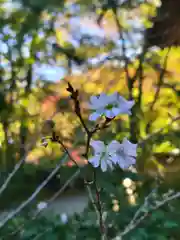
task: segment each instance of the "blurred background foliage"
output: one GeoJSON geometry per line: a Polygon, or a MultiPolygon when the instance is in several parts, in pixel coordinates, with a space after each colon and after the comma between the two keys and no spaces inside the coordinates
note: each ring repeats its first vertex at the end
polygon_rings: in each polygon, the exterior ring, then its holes
{"type": "MultiPolygon", "coordinates": [[[[161,44],[153,37],[159,32],[153,26],[157,27],[157,19],[162,12],[172,15],[173,7],[169,8],[159,1],[151,1],[129,0],[121,1],[109,0],[105,1],[71,0],[41,0],[37,1],[25,0],[10,1],[6,0],[0,0],[0,154],[1,184],[17,162],[27,154],[25,163],[5,193],[0,203],[0,208],[4,209],[27,197],[48,174],[61,158],[63,151],[57,144],[50,144],[47,148],[41,147],[41,138],[50,134],[43,124],[45,120],[52,119],[56,124],[56,130],[64,142],[71,150],[74,157],[80,165],[87,163],[81,155],[84,150],[85,135],[73,110],[73,105],[66,90],[68,81],[79,90],[82,112],[89,127],[94,126],[88,119],[87,104],[91,95],[117,91],[125,97],[130,99],[134,98],[136,102],[130,117],[122,116],[115,119],[109,128],[95,136],[108,141],[114,139],[120,140],[127,135],[134,143],[138,142],[140,147],[137,162],[137,169],[143,179],[141,187],[134,190],[132,196],[137,196],[137,203],[148,189],[160,179],[164,190],[169,187],[179,189],[180,153],[180,121],[178,117],[180,113],[180,50],[176,41],[169,41],[164,37],[173,26],[166,25],[162,34],[161,44]],[[17,198],[13,204],[11,200],[16,193],[17,198]],[[76,140],[79,144],[74,147],[76,140]]],[[[160,211],[148,222],[147,231],[141,228],[126,239],[179,239],[178,226],[170,220],[169,224],[162,220],[173,214],[168,208],[160,211]],[[174,232],[165,231],[162,236],[162,224],[166,224],[167,229],[174,228],[174,232]],[[156,235],[150,234],[156,225],[156,235]]],[[[68,230],[57,230],[56,224],[52,226],[52,236],[46,239],[60,239],[56,236],[66,236],[61,239],[80,239],[87,235],[92,239],[99,239],[97,225],[92,225],[94,215],[89,208],[85,213],[70,220],[71,224],[66,226],[68,230]],[[77,229],[78,219],[82,224],[77,229]],[[92,219],[91,225],[87,220],[92,219]],[[78,238],[73,238],[73,233],[78,238]],[[93,215],[91,219],[88,214],[93,215]]],[[[105,190],[103,197],[107,209],[113,209],[112,201],[123,198],[125,191],[121,183],[126,174],[119,172],[111,176],[112,184],[107,182],[108,176],[104,177],[99,173],[103,180],[100,184],[105,190]],[[110,197],[108,192],[113,193],[110,197]]],[[[135,207],[128,209],[129,203],[126,197],[121,202],[127,206],[110,213],[107,221],[111,222],[110,235],[122,228],[127,223],[135,207]],[[127,215],[123,219],[118,215],[127,215]]],[[[56,176],[49,184],[39,198],[44,199],[58,189],[76,169],[70,159],[60,172],[60,179],[56,176]]],[[[32,239],[39,231],[40,225],[34,223],[35,228],[28,237],[23,235],[22,239],[32,239]]],[[[3,231],[11,231],[19,221],[25,221],[20,218],[3,231]]],[[[74,189],[83,189],[82,180],[72,185],[74,189]]],[[[174,35],[169,32],[172,40],[174,35]]],[[[19,234],[16,239],[21,239],[19,234]]],[[[175,218],[177,223],[178,214],[175,218]]]]}

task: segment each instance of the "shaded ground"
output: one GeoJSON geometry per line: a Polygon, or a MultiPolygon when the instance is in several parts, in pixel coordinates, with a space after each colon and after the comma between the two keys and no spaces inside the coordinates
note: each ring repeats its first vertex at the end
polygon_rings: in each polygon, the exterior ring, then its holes
{"type": "Polygon", "coordinates": [[[69,215],[73,214],[74,213],[79,213],[83,211],[86,206],[88,202],[88,198],[86,193],[78,193],[75,195],[64,196],[54,201],[54,202],[46,211],[45,209],[45,213],[49,213],[49,211],[52,215],[52,213],[57,214],[65,213],[69,215]]]}
{"type": "MultiPolygon", "coordinates": [[[[65,213],[69,215],[73,214],[74,213],[79,213],[83,211],[86,206],[88,202],[88,197],[86,193],[84,192],[79,192],[71,194],[70,193],[63,196],[62,196],[54,201],[51,206],[47,207],[49,208],[43,211],[45,215],[50,213],[51,214],[60,214],[65,213]]],[[[8,211],[4,211],[0,213],[0,220],[7,215],[8,211]]]]}

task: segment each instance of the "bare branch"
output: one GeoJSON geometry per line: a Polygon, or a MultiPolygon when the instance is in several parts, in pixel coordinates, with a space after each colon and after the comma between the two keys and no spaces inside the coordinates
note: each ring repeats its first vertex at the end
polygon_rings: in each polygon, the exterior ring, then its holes
{"type": "MultiPolygon", "coordinates": [[[[163,84],[164,78],[166,72],[167,64],[168,59],[171,48],[169,48],[164,60],[163,67],[161,70],[158,83],[156,93],[155,91],[154,99],[151,104],[149,110],[151,113],[154,109],[154,107],[159,97],[160,91],[163,84]]],[[[152,123],[152,120],[148,122],[146,128],[146,132],[149,133],[150,127],[152,123]]]]}
{"type": "MultiPolygon", "coordinates": [[[[93,200],[93,197],[91,189],[88,184],[87,180],[84,177],[84,183],[87,183],[86,186],[89,196],[89,198],[91,201],[94,207],[96,213],[99,219],[99,223],[101,234],[101,236],[102,240],[106,240],[106,229],[103,220],[103,215],[102,206],[100,198],[100,192],[97,185],[96,174],[95,169],[94,172],[94,183],[96,195],[96,201],[93,200]]],[[[56,141],[62,146],[64,150],[72,161],[74,162],[79,169],[79,172],[81,168],[79,166],[73,158],[70,153],[66,146],[65,146],[61,140],[56,141]]],[[[90,135],[92,134],[88,135],[88,139],[93,135],[90,135]]],[[[87,135],[89,132],[88,130],[87,135]]],[[[89,144],[88,147],[89,149],[89,144]]]]}
{"type": "Polygon", "coordinates": [[[4,227],[7,222],[12,219],[29,204],[31,203],[40,192],[47,184],[52,178],[59,170],[66,160],[67,160],[68,156],[67,153],[63,159],[64,160],[60,160],[60,161],[53,171],[49,174],[47,178],[39,185],[30,197],[19,205],[16,209],[11,211],[0,223],[0,229],[4,227]]]}
{"type": "MultiPolygon", "coordinates": [[[[34,215],[30,221],[33,221],[34,220],[51,205],[64,191],[69,185],[72,181],[73,181],[78,177],[80,173],[80,169],[78,169],[64,184],[51,198],[46,201],[47,205],[47,207],[46,208],[38,209],[38,210],[34,215]]],[[[8,236],[12,236],[18,233],[25,225],[26,224],[21,224],[17,229],[9,234],[8,235],[8,236]]],[[[2,237],[2,240],[7,238],[6,237],[5,235],[3,239],[2,237]]]]}
{"type": "Polygon", "coordinates": [[[43,236],[43,235],[52,230],[52,228],[50,227],[45,230],[46,231],[41,232],[33,238],[31,239],[33,240],[37,240],[43,236]]]}
{"type": "Polygon", "coordinates": [[[26,157],[25,155],[15,166],[13,170],[9,175],[3,184],[0,189],[0,194],[1,196],[4,191],[8,186],[12,179],[15,175],[16,173],[20,168],[25,161],[26,157]]]}
{"type": "Polygon", "coordinates": [[[31,149],[30,145],[26,151],[26,153],[19,161],[14,167],[12,171],[6,179],[2,186],[0,188],[0,197],[4,191],[8,186],[12,179],[23,164],[25,161],[27,156],[27,152],[31,149]]]}
{"type": "MultiPolygon", "coordinates": [[[[148,217],[152,214],[151,213],[165,205],[167,203],[168,203],[173,200],[180,198],[180,192],[177,192],[173,194],[171,193],[173,192],[169,191],[165,194],[164,193],[165,197],[160,201],[155,201],[154,206],[150,206],[149,210],[148,208],[147,209],[147,211],[143,211],[146,206],[147,208],[148,206],[148,201],[151,196],[153,192],[153,190],[145,199],[145,200],[142,206],[139,208],[130,222],[125,228],[124,231],[121,232],[117,234],[117,236],[122,238],[124,236],[134,229],[148,217]]],[[[117,239],[115,238],[113,238],[113,240],[117,239]]]]}
{"type": "Polygon", "coordinates": [[[106,231],[107,231],[103,218],[103,212],[101,200],[100,195],[100,189],[98,188],[96,176],[96,172],[94,169],[94,186],[96,194],[96,206],[99,214],[98,214],[100,230],[101,234],[101,240],[107,240],[107,235],[106,231]]]}

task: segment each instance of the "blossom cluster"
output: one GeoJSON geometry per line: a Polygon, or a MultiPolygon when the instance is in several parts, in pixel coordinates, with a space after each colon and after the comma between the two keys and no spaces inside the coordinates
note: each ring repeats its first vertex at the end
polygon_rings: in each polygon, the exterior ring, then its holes
{"type": "MultiPolygon", "coordinates": [[[[105,144],[103,141],[97,140],[91,140],[90,145],[94,151],[94,155],[88,160],[91,165],[96,168],[100,166],[103,172],[107,171],[109,169],[113,170],[113,168],[117,165],[122,169],[126,169],[135,164],[136,163],[137,149],[137,144],[134,144],[127,140],[125,137],[121,143],[115,140],[111,141],[109,144],[105,144]]],[[[93,113],[89,115],[89,120],[94,121],[103,116],[111,119],[115,117],[120,114],[124,114],[131,115],[131,109],[135,103],[133,100],[129,101],[125,99],[116,92],[116,93],[109,95],[103,93],[98,96],[92,96],[90,99],[89,109],[93,110],[93,113]]]]}
{"type": "Polygon", "coordinates": [[[96,121],[100,116],[104,116],[109,118],[113,118],[120,114],[126,114],[131,115],[131,111],[130,111],[133,106],[135,102],[132,100],[133,101],[128,101],[121,96],[116,92],[110,95],[106,95],[105,93],[103,93],[98,96],[92,96],[90,99],[90,101],[89,108],[93,110],[94,112],[90,115],[89,120],[94,121],[96,121]]]}

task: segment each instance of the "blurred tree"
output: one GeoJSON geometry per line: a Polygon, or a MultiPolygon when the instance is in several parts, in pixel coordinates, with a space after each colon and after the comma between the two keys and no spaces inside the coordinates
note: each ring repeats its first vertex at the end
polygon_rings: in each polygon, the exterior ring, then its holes
{"type": "Polygon", "coordinates": [[[169,0],[162,0],[161,5],[158,9],[157,12],[157,16],[152,19],[153,25],[153,27],[148,29],[146,35],[147,33],[147,42],[148,46],[156,46],[164,48],[166,47],[175,46],[179,46],[180,44],[180,32],[179,28],[180,20],[180,13],[179,15],[180,9],[180,2],[177,0],[173,1],[169,0]]]}
{"type": "MultiPolygon", "coordinates": [[[[98,171],[98,182],[102,190],[102,201],[108,210],[107,221],[111,223],[108,232],[113,238],[115,233],[126,226],[138,206],[133,205],[141,201],[141,195],[146,195],[150,188],[155,188],[160,181],[168,185],[179,189],[179,154],[173,155],[173,151],[180,152],[180,103],[179,99],[180,49],[171,47],[173,44],[178,45],[178,38],[171,26],[177,23],[179,6],[177,2],[173,1],[177,8],[173,8],[172,0],[162,1],[161,7],[157,9],[157,1],[142,1],[134,0],[116,1],[112,0],[100,1],[80,0],[70,1],[49,0],[41,1],[20,0],[11,2],[4,0],[0,4],[0,157],[1,169],[8,172],[23,155],[31,147],[26,160],[34,162],[31,167],[25,164],[23,170],[16,175],[8,194],[11,194],[4,201],[11,200],[14,193],[22,192],[23,197],[29,194],[37,183],[44,180],[59,160],[63,150],[57,144],[51,143],[45,148],[40,146],[42,137],[52,134],[43,127],[44,120],[52,119],[55,123],[55,131],[67,146],[72,150],[72,154],[80,165],[87,162],[80,156],[84,151],[85,135],[75,114],[73,104],[67,91],[67,82],[71,83],[80,93],[81,110],[86,124],[91,128],[95,124],[88,121],[89,111],[87,107],[90,96],[104,92],[109,94],[117,91],[126,98],[136,100],[130,117],[122,116],[116,118],[108,129],[94,136],[95,139],[104,139],[108,142],[114,139],[121,141],[124,136],[129,137],[131,141],[139,143],[137,169],[141,176],[137,179],[136,174],[123,171],[119,169],[104,175],[98,171]],[[127,191],[122,183],[125,178],[133,178],[133,188],[127,191]],[[54,70],[57,75],[57,82],[52,82],[50,73],[54,70]],[[168,47],[163,50],[152,48],[147,48],[146,40],[150,46],[159,46],[168,47]],[[27,187],[28,180],[32,175],[32,185],[27,187]],[[160,38],[154,38],[156,32],[160,33],[160,38]],[[74,141],[78,139],[78,145],[73,147],[74,141]],[[63,72],[63,78],[58,75],[58,71],[63,72]],[[163,15],[163,19],[158,20],[159,15],[163,15]],[[40,77],[38,73],[43,66],[40,77]],[[151,176],[145,181],[147,175],[151,176]],[[168,9],[169,15],[165,14],[168,9]],[[121,200],[120,205],[117,199],[121,200]],[[129,208],[131,202],[132,208],[129,208]]],[[[170,239],[168,235],[179,236],[179,229],[165,230],[162,238],[162,226],[164,230],[164,224],[178,227],[174,221],[166,222],[173,210],[168,206],[151,216],[144,231],[140,228],[127,239],[170,239]]],[[[82,215],[81,222],[73,218],[73,225],[68,230],[69,238],[72,239],[71,230],[78,239],[88,236],[93,239],[99,239],[99,232],[96,225],[95,216],[89,207],[82,215]]],[[[35,221],[33,230],[21,232],[21,237],[30,234],[27,238],[34,238],[39,231],[39,226],[35,221]]],[[[68,162],[68,168],[61,179],[64,183],[67,177],[73,173],[72,162],[68,162]]],[[[54,191],[59,188],[59,178],[55,176],[49,186],[54,191]]],[[[57,224],[55,224],[58,238],[63,236],[57,230],[57,224]]],[[[48,239],[55,238],[48,235],[48,239]]],[[[8,225],[7,232],[11,231],[8,225]]]]}
{"type": "MultiPolygon", "coordinates": [[[[7,91],[6,97],[2,96],[4,116],[2,120],[6,141],[3,137],[4,144],[9,146],[7,139],[14,138],[13,146],[18,156],[22,156],[28,144],[32,141],[34,148],[40,137],[40,123],[44,119],[53,117],[58,124],[58,130],[67,141],[73,143],[74,136],[78,133],[83,143],[82,133],[79,129],[79,123],[72,112],[72,107],[65,89],[68,81],[72,81],[74,86],[81,90],[83,112],[86,119],[88,115],[86,108],[88,98],[92,94],[98,94],[102,91],[109,92],[118,91],[126,97],[135,99],[136,103],[133,109],[133,113],[122,127],[122,120],[118,119],[105,137],[115,134],[118,140],[128,132],[132,141],[137,142],[165,125],[171,119],[170,115],[175,116],[178,112],[179,107],[178,100],[178,86],[177,82],[179,65],[179,50],[171,49],[167,57],[167,51],[143,51],[138,47],[144,45],[143,33],[139,39],[138,33],[152,25],[151,19],[164,9],[171,8],[169,0],[166,4],[162,1],[162,5],[158,10],[155,2],[125,1],[121,2],[115,1],[99,2],[92,5],[91,1],[51,1],[46,0],[45,2],[19,1],[18,8],[15,4],[11,10],[4,7],[3,3],[1,9],[1,36],[3,47],[6,51],[1,49],[2,61],[1,71],[2,87],[2,95],[7,91]],[[65,79],[66,81],[55,84],[39,80],[39,86],[34,78],[35,73],[34,69],[44,64],[64,68],[68,73],[65,79]],[[16,131],[11,126],[13,121],[16,121],[16,131]],[[74,75],[74,71],[79,71],[79,75],[74,75]],[[173,88],[166,87],[174,83],[173,88]],[[7,106],[11,109],[6,112],[7,106]],[[4,67],[6,63],[9,68],[4,67]],[[114,134],[109,134],[112,130],[114,134]],[[37,109],[32,107],[36,105],[37,109]]],[[[158,149],[158,141],[148,144],[147,156],[158,149]]],[[[170,150],[178,146],[174,140],[172,146],[166,149],[170,150]]],[[[139,160],[143,166],[143,170],[146,165],[145,160],[139,160]]]]}

